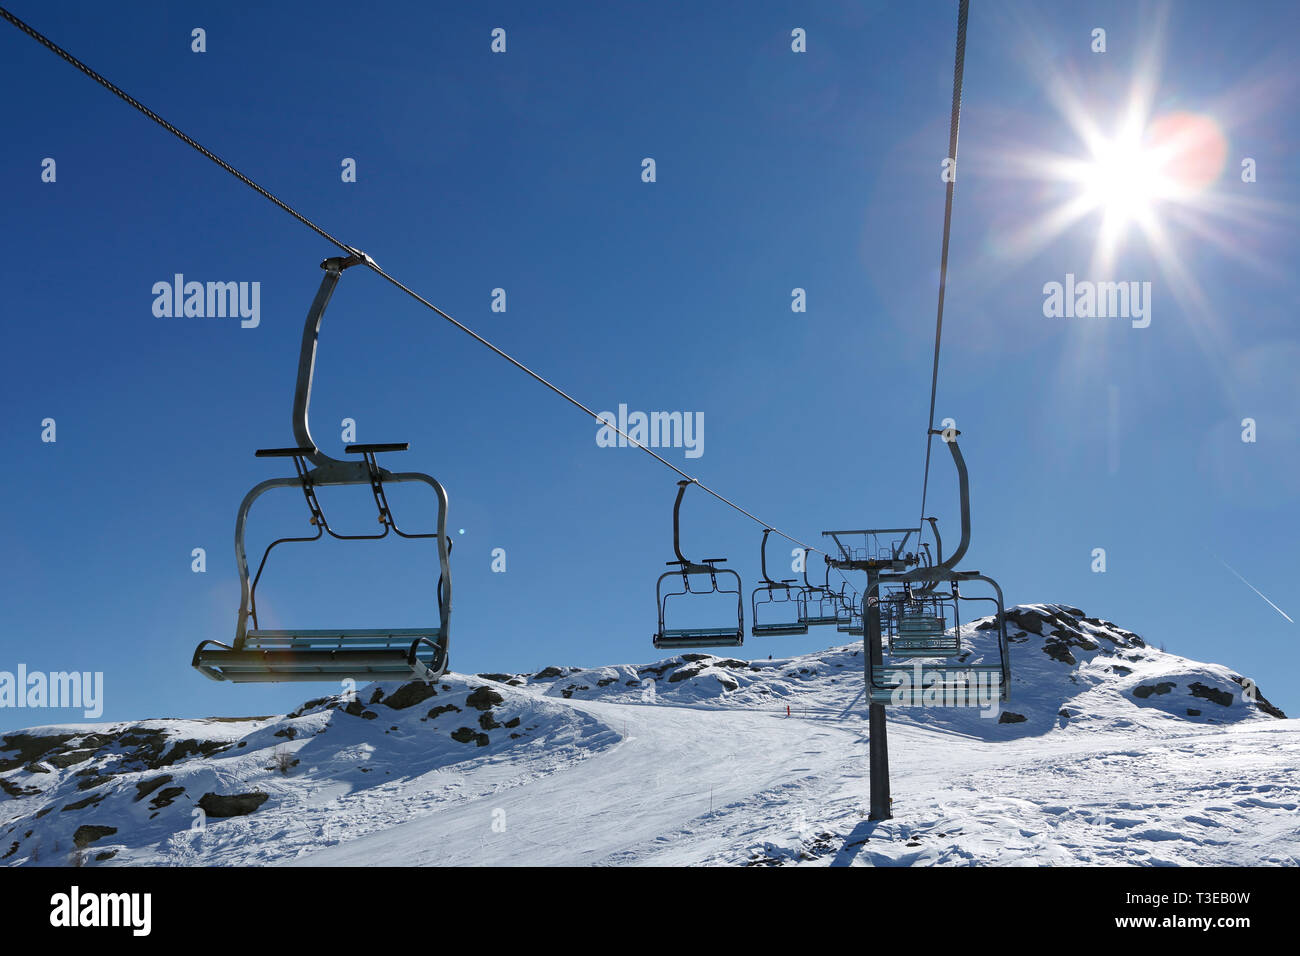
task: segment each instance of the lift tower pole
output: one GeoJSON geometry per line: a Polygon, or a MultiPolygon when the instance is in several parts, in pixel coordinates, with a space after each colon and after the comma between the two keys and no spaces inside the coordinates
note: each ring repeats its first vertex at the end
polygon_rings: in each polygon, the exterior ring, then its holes
{"type": "MultiPolygon", "coordinates": [[[[886,713],[884,704],[870,702],[869,707],[869,748],[870,820],[885,820],[891,817],[891,804],[886,713]]],[[[864,597],[863,619],[864,623],[864,665],[868,685],[871,671],[882,664],[882,640],[879,603],[879,571],[870,567],[867,571],[868,584],[864,597]]]]}
{"type": "Polygon", "coordinates": [[[839,551],[839,557],[828,557],[829,565],[840,570],[864,571],[867,575],[867,585],[863,595],[862,613],[864,652],[864,676],[869,704],[869,734],[870,820],[882,820],[891,818],[887,730],[885,705],[870,700],[870,676],[873,669],[879,669],[883,664],[882,635],[879,601],[879,584],[881,571],[901,572],[920,563],[917,554],[905,550],[913,535],[919,536],[919,528],[903,529],[886,529],[825,531],[822,536],[832,538],[839,551]],[[865,546],[855,548],[844,539],[860,535],[865,546]],[[881,548],[882,539],[890,543],[881,548]]]}

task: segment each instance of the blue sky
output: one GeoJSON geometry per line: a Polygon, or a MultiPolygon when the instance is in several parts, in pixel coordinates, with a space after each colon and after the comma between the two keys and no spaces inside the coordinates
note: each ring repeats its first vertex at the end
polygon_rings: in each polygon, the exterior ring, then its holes
{"type": "MultiPolygon", "coordinates": [[[[387,4],[368,14],[351,5],[13,3],[11,10],[403,281],[594,408],[703,412],[704,455],[664,454],[763,519],[812,543],[825,528],[906,525],[918,516],[936,292],[956,3],[387,4]],[[507,30],[507,53],[489,52],[492,28],[507,30]],[[807,30],[808,53],[790,51],[792,28],[807,30]],[[207,53],[190,52],[192,28],[206,29],[207,53]],[[343,158],[357,160],[357,182],[340,181],[343,158]],[[657,182],[641,182],[642,158],[656,160],[657,182]],[[793,288],[806,289],[807,312],[791,312],[793,288]],[[507,289],[507,313],[490,310],[496,287],[507,289]]],[[[1294,155],[1300,154],[1292,3],[1176,3],[987,4],[972,4],[938,416],[956,419],[972,475],[974,537],[966,564],[999,578],[1009,602],[1071,603],[1176,652],[1240,669],[1284,710],[1299,711],[1297,629],[1233,575],[1224,562],[1295,618],[1300,467],[1294,155]],[[1154,207],[1167,239],[1158,249],[1131,225],[1105,278],[1151,283],[1152,323],[1044,317],[1043,284],[1089,273],[1102,221],[1096,210],[1036,245],[1015,242],[1079,187],[1026,174],[1033,156],[1088,156],[1053,91],[1071,90],[1077,111],[1112,129],[1142,71],[1152,76],[1151,116],[1195,115],[1216,130],[1223,160],[1194,203],[1154,207]],[[1107,30],[1106,53],[1090,50],[1092,28],[1107,30]],[[1257,442],[1240,441],[1244,417],[1257,420],[1257,442]],[[1239,180],[1244,157],[1257,161],[1257,182],[1239,180]],[[1093,573],[1093,549],[1106,549],[1107,572],[1093,573]]],[[[0,353],[2,669],[103,671],[106,719],[275,713],[330,687],[215,685],[189,668],[197,641],[232,638],[239,595],[230,538],[240,497],[285,464],[253,458],[254,448],[286,445],[298,340],[328,244],[6,24],[0,78],[11,91],[0,155],[5,348],[0,353]],[[261,323],[153,316],[151,286],[178,273],[202,281],[261,282],[261,323]],[[191,572],[193,548],[207,549],[207,572],[191,572]],[[43,158],[57,160],[57,182],[41,182],[43,158]],[[42,419],[56,419],[57,442],[41,442],[42,419]]],[[[597,448],[595,423],[367,271],[345,274],[322,329],[311,421],[324,450],[341,455],[340,421],[355,418],[358,441],[410,441],[390,467],[432,472],[448,487],[456,539],[453,669],[475,673],[653,659],[654,581],[670,556],[675,475],[637,450],[597,448]],[[490,571],[492,548],[506,549],[507,573],[490,571]]],[[[434,564],[427,545],[280,548],[259,592],[272,619],[287,627],[418,625],[432,619],[434,564]]],[[[684,548],[691,557],[725,555],[753,587],[761,527],[693,491],[685,507],[684,548]]],[[[255,508],[249,551],[307,526],[302,499],[287,494],[255,508]]],[[[955,480],[939,448],[927,508],[956,537],[955,480]]],[[[352,529],[373,526],[364,488],[321,498],[352,529]]],[[[751,656],[807,651],[836,641],[834,634],[746,642],[751,656]]],[[[75,710],[0,710],[0,729],[81,719],[75,710]]],[[[404,525],[431,524],[430,502],[403,488],[392,501],[404,525]]]]}

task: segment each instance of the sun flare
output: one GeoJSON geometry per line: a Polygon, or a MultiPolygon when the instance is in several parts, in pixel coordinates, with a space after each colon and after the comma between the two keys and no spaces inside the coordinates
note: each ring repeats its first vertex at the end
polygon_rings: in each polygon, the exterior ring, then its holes
{"type": "Polygon", "coordinates": [[[1101,210],[1105,219],[1126,222],[1148,218],[1156,202],[1169,192],[1170,181],[1163,175],[1160,163],[1154,153],[1131,139],[1119,139],[1100,144],[1091,162],[1084,167],[1082,178],[1083,195],[1090,206],[1101,210]]]}

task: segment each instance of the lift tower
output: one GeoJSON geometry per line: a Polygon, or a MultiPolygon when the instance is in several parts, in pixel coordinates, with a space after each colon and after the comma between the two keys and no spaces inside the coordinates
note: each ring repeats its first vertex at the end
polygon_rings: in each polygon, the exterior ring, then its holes
{"type": "MultiPolygon", "coordinates": [[[[921,562],[918,555],[906,550],[913,535],[919,536],[919,529],[874,529],[826,531],[822,535],[833,539],[840,556],[828,558],[830,565],[841,570],[864,571],[867,575],[867,586],[863,594],[862,614],[864,647],[864,676],[869,686],[872,673],[883,666],[879,592],[881,571],[905,571],[921,562]],[[853,538],[859,538],[861,543],[854,547],[853,538]]],[[[891,818],[886,714],[884,703],[870,701],[869,706],[870,819],[879,820],[891,818]]]]}

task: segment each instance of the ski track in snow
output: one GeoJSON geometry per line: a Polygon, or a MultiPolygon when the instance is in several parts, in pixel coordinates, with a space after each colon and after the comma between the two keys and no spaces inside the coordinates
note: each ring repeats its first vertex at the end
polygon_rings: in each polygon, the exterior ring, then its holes
{"type": "Polygon", "coordinates": [[[1047,747],[997,745],[973,748],[958,757],[936,749],[933,732],[898,725],[889,729],[896,818],[875,824],[867,820],[866,736],[857,717],[838,726],[768,713],[734,714],[679,708],[576,705],[595,715],[628,722],[629,734],[614,750],[522,790],[453,808],[299,859],[307,865],[513,865],[822,863],[879,865],[1060,864],[1295,865],[1300,848],[1300,784],[1291,779],[1300,754],[1296,720],[1250,731],[1182,734],[1136,746],[1131,735],[1071,734],[1047,747]],[[492,810],[505,810],[506,831],[492,832],[492,810]],[[1115,770],[1125,773],[1122,796],[1116,793],[1115,770]]]}

